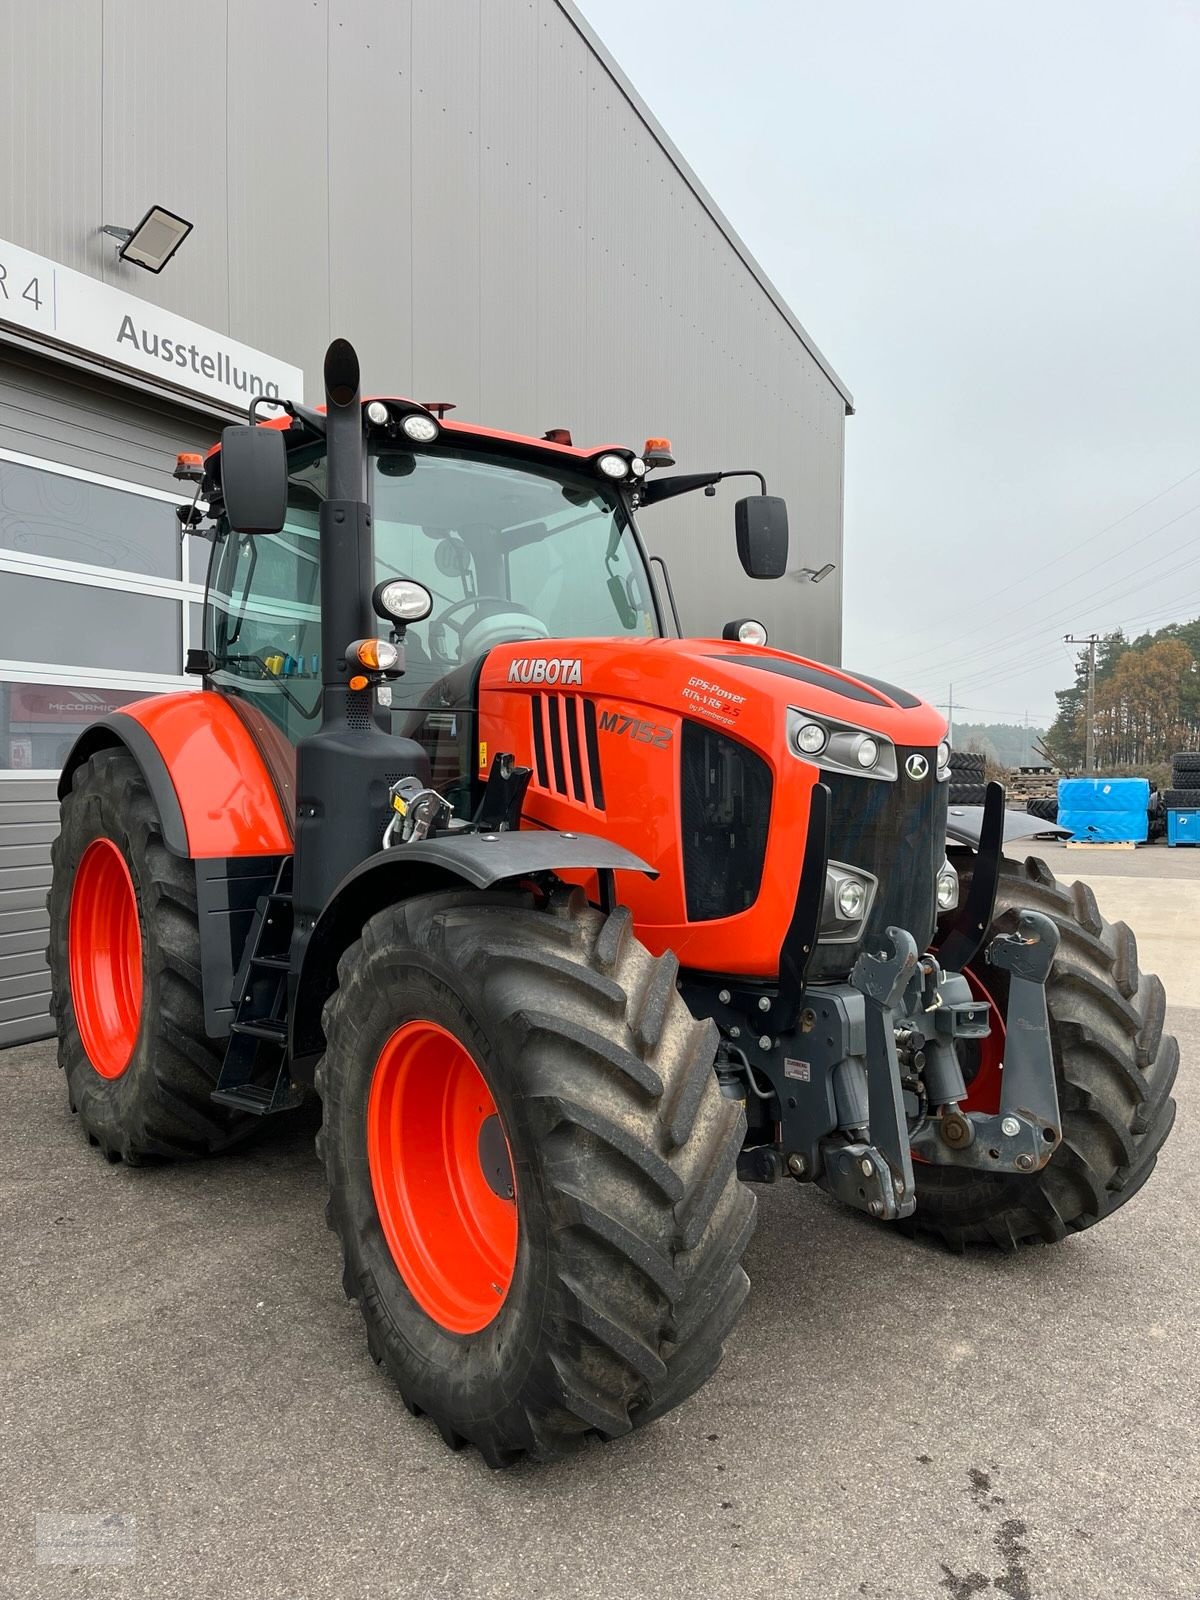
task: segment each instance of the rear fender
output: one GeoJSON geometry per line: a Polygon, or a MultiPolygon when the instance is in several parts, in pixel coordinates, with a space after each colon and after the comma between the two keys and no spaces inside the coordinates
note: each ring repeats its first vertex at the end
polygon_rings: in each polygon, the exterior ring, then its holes
{"type": "Polygon", "coordinates": [[[241,718],[226,697],[211,691],[184,692],[136,701],[94,723],[82,733],[71,750],[59,781],[60,800],[70,793],[74,772],[100,749],[124,746],[138,765],[160,813],[166,847],[178,856],[205,859],[287,855],[292,851],[292,830],[261,752],[241,718]]]}
{"type": "Polygon", "coordinates": [[[336,986],[338,962],[347,948],[359,937],[366,922],[381,909],[408,899],[437,892],[469,889],[488,890],[515,883],[534,874],[553,871],[637,872],[656,877],[654,869],[628,850],[597,836],[537,829],[492,834],[474,833],[437,837],[378,852],[349,874],[334,892],[307,939],[292,1007],[290,1045],[292,1078],[309,1085],[316,1062],[325,1045],[320,1013],[336,986]]]}

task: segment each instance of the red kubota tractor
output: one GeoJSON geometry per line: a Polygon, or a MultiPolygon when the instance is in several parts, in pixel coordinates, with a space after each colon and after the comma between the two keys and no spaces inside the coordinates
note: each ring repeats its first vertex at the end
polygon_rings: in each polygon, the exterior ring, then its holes
{"type": "MultiPolygon", "coordinates": [[[[150,698],[100,720],[81,736],[65,766],[50,906],[54,1005],[71,1106],[107,1157],[134,1162],[217,1152],[315,1091],[329,1212],[373,1357],[451,1445],[473,1442],[491,1464],[561,1455],[589,1435],[618,1436],[678,1404],[711,1374],[749,1286],[740,1263],[754,1224],[753,1182],[815,1182],[851,1207],[962,1246],[1059,1240],[1110,1215],[1146,1181],[1172,1123],[1177,1044],[1164,1034],[1163,986],[1138,970],[1133,934],[1103,920],[1087,887],[1061,888],[1041,861],[1005,859],[1003,791],[947,821],[949,753],[941,714],[903,690],[766,647],[762,627],[743,618],[716,640],[669,637],[670,580],[653,581],[635,514],[738,473],[669,474],[669,447],[577,449],[561,431],[537,440],[460,424],[406,399],[361,399],[356,354],[339,340],[325,358],[326,406],[232,427],[202,465],[187,526],[212,540],[204,647],[189,656],[204,690],[150,698]]],[[[787,566],[786,514],[764,489],[736,504],[737,552],[752,578],[779,578],[787,566]]]]}

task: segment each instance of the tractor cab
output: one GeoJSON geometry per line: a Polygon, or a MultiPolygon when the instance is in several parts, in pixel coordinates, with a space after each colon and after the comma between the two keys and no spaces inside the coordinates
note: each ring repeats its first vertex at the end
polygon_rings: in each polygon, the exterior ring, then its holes
{"type": "MultiPolygon", "coordinates": [[[[455,713],[468,711],[469,674],[459,672],[501,643],[566,637],[655,637],[665,630],[633,515],[633,452],[585,452],[547,442],[495,436],[428,418],[434,440],[411,441],[398,426],[402,416],[427,420],[407,402],[373,400],[365,408],[367,500],[372,512],[375,587],[400,578],[417,584],[429,595],[429,612],[417,620],[402,622],[403,670],[377,686],[375,712],[388,731],[434,738],[455,713]]],[[[205,619],[206,675],[214,688],[258,706],[293,743],[317,731],[321,721],[322,671],[319,512],[328,492],[325,439],[312,439],[302,419],[294,419],[286,437],[287,489],[285,521],[272,538],[236,532],[219,501],[205,619]]],[[[376,617],[377,632],[388,640],[400,630],[386,617],[376,617]]],[[[219,494],[219,461],[212,457],[209,486],[219,494]]]]}

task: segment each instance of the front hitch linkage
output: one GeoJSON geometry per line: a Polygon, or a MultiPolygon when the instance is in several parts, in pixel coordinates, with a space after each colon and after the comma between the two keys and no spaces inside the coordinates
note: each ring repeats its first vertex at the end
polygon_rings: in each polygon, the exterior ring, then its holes
{"type": "Polygon", "coordinates": [[[919,1160],[935,1164],[1028,1174],[1046,1165],[1062,1137],[1045,989],[1059,941],[1059,930],[1052,920],[1039,912],[1020,911],[1016,932],[995,936],[987,950],[987,962],[1010,975],[1000,1108],[996,1114],[973,1112],[926,1119],[909,1137],[912,1150],[919,1160]]]}

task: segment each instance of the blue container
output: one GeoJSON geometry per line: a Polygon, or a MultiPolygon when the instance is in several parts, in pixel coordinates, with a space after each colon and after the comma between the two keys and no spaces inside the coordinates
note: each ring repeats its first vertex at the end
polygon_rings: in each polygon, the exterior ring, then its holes
{"type": "Polygon", "coordinates": [[[1190,845],[1200,845],[1200,809],[1167,811],[1167,842],[1169,846],[1190,845]]]}
{"type": "Polygon", "coordinates": [[[1148,836],[1149,782],[1140,778],[1079,778],[1058,780],[1059,826],[1069,830],[1076,840],[1103,842],[1144,842],[1148,836]]]}

